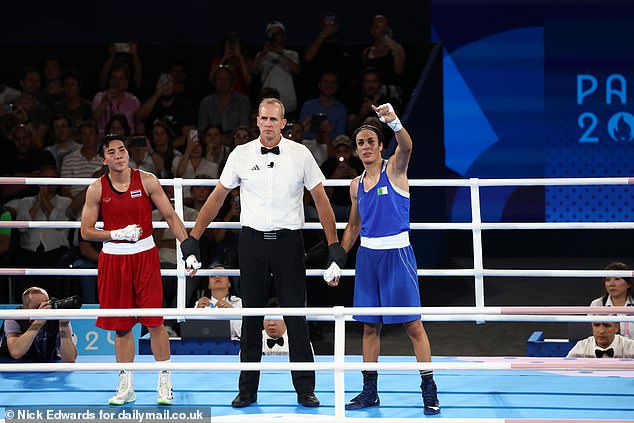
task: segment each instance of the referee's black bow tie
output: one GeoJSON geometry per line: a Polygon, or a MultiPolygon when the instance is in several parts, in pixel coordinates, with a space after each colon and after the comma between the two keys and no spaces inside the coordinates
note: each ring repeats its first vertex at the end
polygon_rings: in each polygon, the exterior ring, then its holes
{"type": "Polygon", "coordinates": [[[595,354],[597,358],[601,358],[605,355],[609,356],[610,357],[614,357],[614,352],[613,348],[609,348],[605,350],[595,349],[595,354]]]}
{"type": "Polygon", "coordinates": [[[272,148],[261,147],[261,154],[273,153],[274,154],[279,155],[280,153],[280,151],[279,146],[276,146],[272,148]]]}
{"type": "Polygon", "coordinates": [[[273,339],[267,339],[267,344],[268,348],[273,348],[275,344],[282,346],[284,345],[284,341],[283,337],[279,337],[281,338],[273,339]]]}

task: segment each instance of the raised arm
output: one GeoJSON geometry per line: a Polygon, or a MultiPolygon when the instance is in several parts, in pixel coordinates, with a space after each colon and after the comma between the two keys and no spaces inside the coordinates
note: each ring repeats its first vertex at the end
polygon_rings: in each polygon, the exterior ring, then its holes
{"type": "Polygon", "coordinates": [[[412,140],[408,132],[402,125],[391,104],[387,103],[377,107],[372,106],[374,110],[377,114],[380,120],[384,122],[394,131],[397,145],[394,155],[390,158],[388,166],[389,177],[401,178],[406,177],[407,170],[412,150],[413,144],[412,140]]]}

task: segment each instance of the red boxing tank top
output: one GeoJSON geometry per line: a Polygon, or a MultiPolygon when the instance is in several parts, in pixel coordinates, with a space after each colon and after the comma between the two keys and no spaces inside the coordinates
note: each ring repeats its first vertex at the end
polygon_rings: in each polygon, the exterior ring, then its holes
{"type": "Polygon", "coordinates": [[[102,190],[101,197],[101,216],[104,223],[104,230],[113,230],[120,229],[132,224],[140,225],[142,229],[141,239],[144,239],[151,235],[153,230],[152,219],[152,203],[145,191],[141,181],[141,176],[138,169],[131,169],[131,181],[128,190],[124,192],[119,192],[115,190],[110,181],[107,173],[100,177],[102,190]]]}

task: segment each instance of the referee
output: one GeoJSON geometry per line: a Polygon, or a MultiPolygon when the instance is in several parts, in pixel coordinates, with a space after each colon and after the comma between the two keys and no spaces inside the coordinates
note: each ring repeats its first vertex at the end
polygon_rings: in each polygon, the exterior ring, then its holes
{"type": "MultiPolygon", "coordinates": [[[[345,250],[338,243],[334,214],[322,184],[325,179],[310,151],[304,146],[281,136],[281,131],[286,123],[284,106],[278,99],[266,98],[259,104],[257,122],[261,137],[246,144],[237,146],[229,156],[218,183],[202,208],[188,239],[181,246],[190,271],[192,266],[190,260],[192,255],[200,262],[198,240],[209,224],[216,216],[227,195],[233,188],[240,186],[241,220],[242,229],[239,240],[240,288],[244,307],[265,307],[269,298],[271,275],[281,307],[304,307],[306,303],[306,281],[303,240],[301,230],[304,223],[303,196],[305,187],[310,191],[329,245],[328,265],[343,267],[346,260],[345,250]]],[[[289,354],[290,362],[313,362],[305,316],[283,316],[287,326],[290,347],[289,354]]],[[[262,316],[243,316],[240,362],[260,362],[262,353],[262,316]]],[[[317,407],[320,403],[314,393],[315,371],[292,371],[292,378],[299,403],[306,407],[317,407]]],[[[238,408],[245,407],[256,401],[259,381],[259,371],[241,371],[238,393],[231,406],[238,408]]]]}

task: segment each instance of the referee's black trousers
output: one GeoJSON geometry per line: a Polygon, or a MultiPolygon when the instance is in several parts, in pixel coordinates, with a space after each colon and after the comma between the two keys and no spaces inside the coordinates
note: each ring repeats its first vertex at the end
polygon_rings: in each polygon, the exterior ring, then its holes
{"type": "MultiPolygon", "coordinates": [[[[243,307],[266,307],[270,292],[271,273],[281,307],[306,307],[306,277],[304,261],[304,248],[301,230],[289,230],[277,231],[274,235],[257,231],[243,226],[239,239],[240,291],[243,307]]],[[[289,340],[289,357],[291,362],[313,362],[314,358],[310,344],[305,316],[284,316],[289,340]]],[[[240,362],[260,362],[262,354],[262,342],[263,316],[243,316],[240,362]]],[[[292,371],[293,384],[297,393],[313,393],[315,388],[315,371],[292,371]]],[[[252,394],[257,393],[260,375],[259,371],[241,371],[239,385],[240,392],[252,394]]]]}

